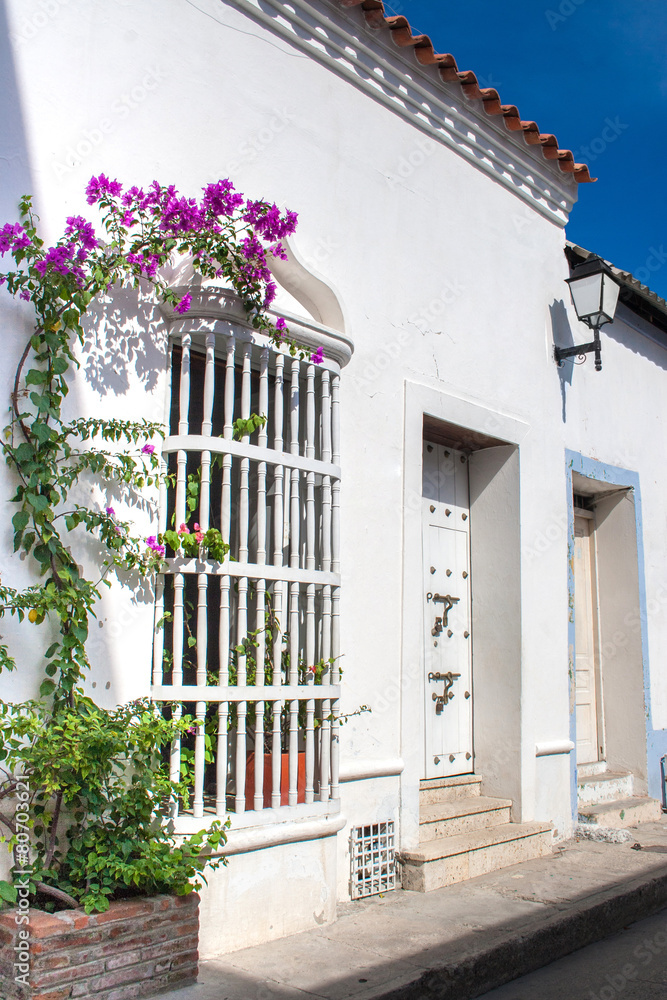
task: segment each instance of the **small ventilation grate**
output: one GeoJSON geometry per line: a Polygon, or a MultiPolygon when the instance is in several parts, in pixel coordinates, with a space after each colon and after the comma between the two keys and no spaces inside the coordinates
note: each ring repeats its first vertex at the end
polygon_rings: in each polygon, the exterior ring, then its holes
{"type": "Polygon", "coordinates": [[[353,899],[374,895],[393,890],[395,886],[396,868],[394,822],[388,821],[379,823],[353,828],[350,839],[351,869],[350,894],[353,899]]]}

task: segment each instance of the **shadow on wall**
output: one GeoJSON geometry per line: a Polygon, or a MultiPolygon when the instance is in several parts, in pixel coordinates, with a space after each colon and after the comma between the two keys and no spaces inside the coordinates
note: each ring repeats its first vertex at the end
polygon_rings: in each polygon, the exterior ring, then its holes
{"type": "Polygon", "coordinates": [[[629,289],[623,287],[619,296],[619,304],[616,315],[616,322],[603,326],[603,334],[623,345],[634,353],[640,355],[664,370],[667,370],[667,334],[659,327],[652,327],[650,319],[640,319],[632,309],[633,296],[629,289]],[[646,334],[639,333],[634,327],[635,322],[646,328],[646,334]]]}
{"type": "MultiPolygon", "coordinates": [[[[130,288],[114,288],[113,294],[91,304],[86,318],[81,370],[90,386],[103,397],[109,394],[121,396],[137,388],[133,375],[143,390],[149,394],[156,388],[159,378],[165,367],[167,350],[167,332],[153,294],[149,290],[130,288]]],[[[151,419],[162,420],[161,412],[151,419]]]]}
{"type": "Polygon", "coordinates": [[[3,97],[0,101],[0,135],[2,139],[2,155],[0,159],[0,225],[7,221],[15,221],[17,216],[17,205],[21,196],[32,191],[33,186],[19,92],[10,37],[10,29],[5,0],[0,0],[0,93],[3,97]]]}
{"type": "MultiPolygon", "coordinates": [[[[565,305],[562,299],[556,301],[549,307],[551,319],[554,348],[569,348],[574,346],[574,339],[565,305]]],[[[574,363],[570,358],[564,360],[561,367],[556,366],[559,376],[562,406],[562,422],[566,423],[566,396],[567,388],[572,382],[574,363]]]]}

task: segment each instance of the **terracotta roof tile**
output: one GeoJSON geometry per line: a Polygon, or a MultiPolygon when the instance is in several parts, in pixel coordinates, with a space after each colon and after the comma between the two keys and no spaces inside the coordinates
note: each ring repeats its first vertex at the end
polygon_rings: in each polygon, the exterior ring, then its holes
{"type": "Polygon", "coordinates": [[[416,59],[422,65],[437,66],[441,78],[445,83],[459,82],[467,99],[482,101],[483,110],[490,116],[503,116],[505,126],[510,132],[522,131],[527,145],[541,145],[544,158],[556,161],[563,172],[572,174],[578,183],[593,182],[596,178],[591,178],[587,164],[575,163],[572,151],[559,149],[556,137],[551,134],[542,134],[535,122],[521,120],[518,109],[514,106],[501,104],[498,92],[493,88],[480,88],[476,75],[471,71],[460,71],[452,54],[437,54],[428,35],[413,35],[409,22],[404,15],[386,16],[382,0],[336,0],[340,5],[347,8],[361,7],[368,26],[377,29],[388,29],[395,44],[403,48],[413,47],[416,59]]]}

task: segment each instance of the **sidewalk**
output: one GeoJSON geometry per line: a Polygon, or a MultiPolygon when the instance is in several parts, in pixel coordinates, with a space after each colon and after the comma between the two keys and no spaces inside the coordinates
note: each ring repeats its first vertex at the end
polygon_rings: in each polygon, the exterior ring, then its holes
{"type": "Polygon", "coordinates": [[[622,845],[571,840],[559,846],[553,856],[519,864],[472,880],[426,894],[400,891],[339,906],[339,919],[330,925],[201,963],[198,984],[161,995],[164,1000],[348,1000],[424,1000],[468,1000],[614,932],[667,906],[667,815],[660,823],[646,824],[631,832],[634,839],[622,845]],[[637,841],[642,850],[630,846],[637,841]]]}

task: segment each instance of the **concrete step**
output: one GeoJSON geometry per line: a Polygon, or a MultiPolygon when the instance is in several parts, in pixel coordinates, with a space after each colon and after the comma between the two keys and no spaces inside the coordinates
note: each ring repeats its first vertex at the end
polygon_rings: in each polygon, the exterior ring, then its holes
{"type": "Polygon", "coordinates": [[[602,827],[621,829],[636,827],[639,823],[658,822],[662,812],[661,803],[657,800],[647,797],[635,796],[630,798],[620,799],[584,807],[579,802],[579,822],[592,824],[602,827]]]}
{"type": "Polygon", "coordinates": [[[474,795],[468,798],[445,802],[437,802],[420,808],[420,842],[459,835],[501,824],[510,823],[511,800],[474,795]]]}
{"type": "Polygon", "coordinates": [[[608,768],[607,762],[603,760],[584,764],[577,764],[577,772],[579,778],[588,777],[594,775],[598,775],[607,772],[608,768]]]}
{"type": "Polygon", "coordinates": [[[402,870],[402,885],[404,889],[427,892],[470,879],[510,865],[548,855],[552,852],[552,827],[547,824],[531,822],[523,824],[509,823],[478,831],[425,842],[415,849],[401,852],[399,859],[402,870]]]}
{"type": "Polygon", "coordinates": [[[448,802],[481,795],[481,776],[471,774],[444,778],[427,779],[420,781],[420,807],[439,802],[448,802]]]}
{"type": "Polygon", "coordinates": [[[633,775],[629,773],[607,772],[578,778],[578,804],[587,806],[620,799],[631,798],[634,792],[633,775]]]}

